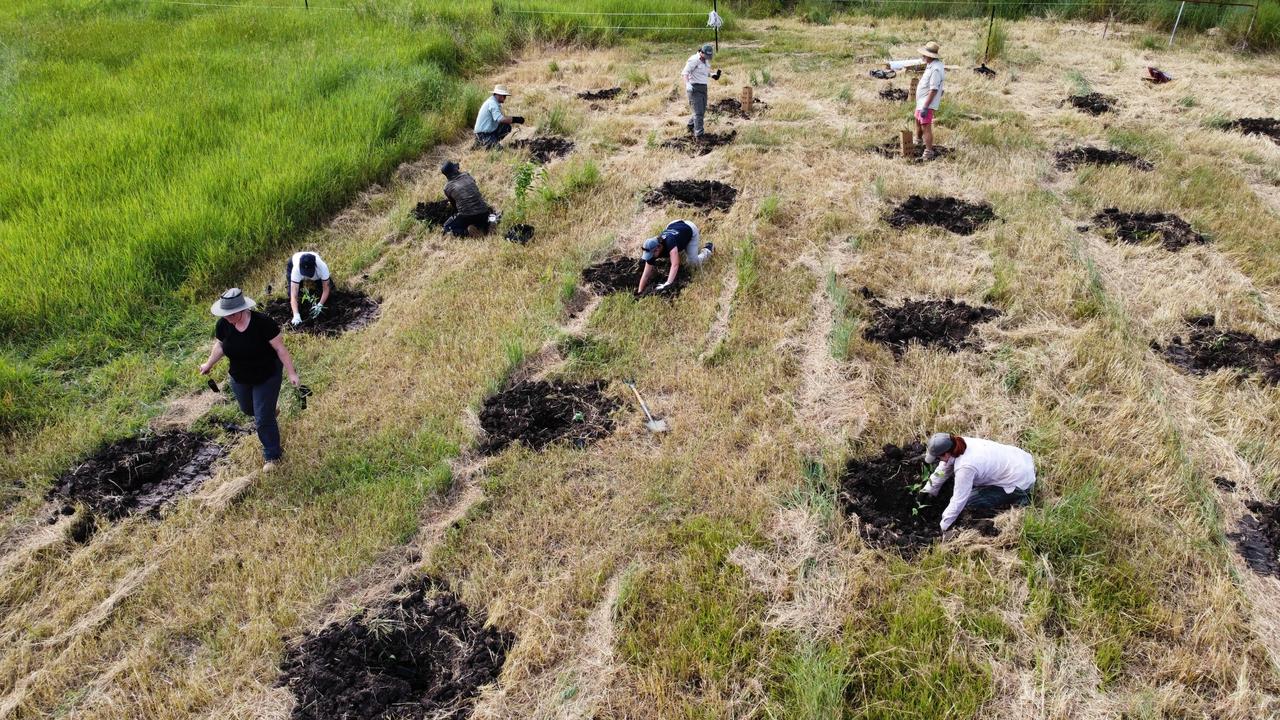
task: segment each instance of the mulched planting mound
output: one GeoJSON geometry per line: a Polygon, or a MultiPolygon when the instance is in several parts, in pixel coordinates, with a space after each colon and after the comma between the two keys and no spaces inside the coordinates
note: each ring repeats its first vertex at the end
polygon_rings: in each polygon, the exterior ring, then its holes
{"type": "Polygon", "coordinates": [[[971,203],[952,197],[936,197],[928,198],[913,194],[884,219],[894,228],[900,229],[914,225],[933,225],[961,235],[971,235],[981,226],[991,221],[996,217],[991,206],[986,203],[971,203]]]}
{"type": "Polygon", "coordinates": [[[1227,129],[1239,131],[1247,135],[1252,134],[1262,135],[1268,137],[1276,144],[1280,144],[1280,119],[1274,118],[1243,118],[1231,122],[1226,125],[1227,129]]]}
{"type": "Polygon", "coordinates": [[[281,666],[279,685],[292,691],[298,701],[290,716],[296,720],[460,720],[469,716],[480,687],[496,682],[515,639],[514,634],[486,627],[484,614],[472,612],[444,583],[425,578],[394,587],[392,598],[349,619],[304,636],[300,644],[287,650],[281,666]]]}
{"type": "Polygon", "coordinates": [[[1095,116],[1114,110],[1117,98],[1097,93],[1090,93],[1085,95],[1072,95],[1067,98],[1067,102],[1077,109],[1095,116]]]}
{"type": "Polygon", "coordinates": [[[1082,165],[1129,165],[1139,170],[1148,171],[1153,169],[1151,163],[1130,153],[1087,146],[1082,146],[1056,153],[1056,168],[1066,171],[1072,170],[1082,165]]]}
{"type": "Polygon", "coordinates": [[[1116,208],[1107,208],[1093,217],[1094,222],[1112,229],[1118,239],[1131,244],[1143,244],[1151,240],[1157,240],[1168,250],[1177,251],[1191,244],[1203,244],[1208,240],[1202,235],[1194,231],[1188,223],[1176,215],[1167,213],[1122,212],[1116,208]]]}
{"type": "Polygon", "coordinates": [[[951,299],[939,300],[907,300],[898,306],[890,306],[877,299],[869,289],[863,288],[862,293],[872,311],[871,321],[862,334],[865,339],[887,345],[895,356],[901,356],[913,342],[954,352],[964,349],[975,349],[978,345],[971,337],[975,325],[989,321],[1001,315],[999,310],[987,306],[975,307],[951,299]]]}
{"type": "Polygon", "coordinates": [[[1224,369],[1236,369],[1246,376],[1257,372],[1266,384],[1280,383],[1280,339],[1263,341],[1248,332],[1217,330],[1213,316],[1201,316],[1188,319],[1193,328],[1185,340],[1180,336],[1175,336],[1163,347],[1153,340],[1151,348],[1164,355],[1167,361],[1189,373],[1202,376],[1224,369]]]}
{"type": "MultiPolygon", "coordinates": [[[[947,480],[936,497],[918,493],[915,488],[926,480],[932,469],[918,458],[925,450],[923,444],[915,442],[901,446],[886,444],[880,456],[850,460],[840,479],[840,502],[846,514],[859,517],[861,536],[873,547],[898,550],[905,556],[910,557],[935,542],[941,535],[939,523],[951,496],[952,482],[947,480]]],[[[980,515],[966,510],[953,528],[974,527],[987,537],[998,534],[988,514],[980,515]]]]}
{"type": "Polygon", "coordinates": [[[895,88],[884,88],[879,93],[879,97],[884,100],[895,102],[903,102],[907,100],[908,94],[905,89],[895,88]]]}
{"type": "Polygon", "coordinates": [[[522,139],[511,143],[511,147],[515,149],[527,149],[530,153],[532,162],[539,164],[546,164],[555,158],[565,156],[574,149],[574,143],[566,138],[558,136],[540,136],[529,139],[522,139]]]}
{"type": "Polygon", "coordinates": [[[306,299],[300,299],[299,310],[304,322],[295,327],[291,325],[292,311],[288,298],[276,298],[263,305],[260,310],[287,330],[325,336],[334,336],[364,327],[372,323],[379,316],[379,302],[360,291],[335,288],[331,291],[328,303],[320,316],[312,319],[310,314],[313,303],[306,299]]]}
{"type": "Polygon", "coordinates": [[[559,381],[525,381],[510,387],[486,400],[479,417],[486,437],[479,450],[485,454],[496,454],[514,442],[520,442],[537,451],[554,442],[564,440],[579,448],[612,433],[615,426],[610,414],[619,407],[619,403],[601,393],[607,385],[604,381],[582,384],[559,381]]]}
{"type": "Polygon", "coordinates": [[[154,517],[167,502],[197,487],[212,475],[214,463],[225,454],[225,449],[209,438],[186,431],[174,431],[154,436],[128,438],[109,445],[59,477],[46,499],[84,503],[92,513],[112,520],[136,513],[147,513],[154,517]]]}
{"type": "MultiPolygon", "coordinates": [[[[583,272],[583,282],[597,294],[634,293],[637,286],[645,263],[637,258],[622,257],[606,260],[586,268],[583,272]]],[[[670,269],[670,261],[665,258],[654,258],[654,280],[646,290],[645,296],[653,295],[670,298],[676,297],[687,284],[689,275],[687,271],[679,273],[673,285],[660,291],[652,289],[658,284],[665,281],[670,269]]]]}
{"type": "Polygon", "coordinates": [[[738,190],[732,186],[716,181],[679,180],[664,182],[661,187],[649,191],[644,198],[645,204],[658,205],[669,203],[675,203],[710,209],[727,211],[735,202],[738,190]]]}
{"type": "Polygon", "coordinates": [[[504,236],[506,240],[520,244],[527,244],[533,237],[535,230],[533,226],[526,224],[518,224],[510,227],[507,231],[504,236]]]}
{"type": "Polygon", "coordinates": [[[612,88],[581,92],[577,94],[577,98],[590,101],[607,100],[612,99],[619,95],[622,91],[622,87],[614,87],[612,88]]]}
{"type": "MultiPolygon", "coordinates": [[[[708,110],[713,113],[724,114],[743,119],[749,119],[752,116],[743,111],[743,107],[741,101],[735,98],[724,98],[709,106],[708,110]]],[[[768,108],[768,104],[757,98],[753,98],[752,107],[752,112],[757,113],[764,109],[768,108]]]]}
{"type": "MultiPolygon", "coordinates": [[[[871,152],[893,159],[902,157],[900,141],[891,141],[880,145],[870,146],[871,152]]],[[[953,154],[954,150],[950,147],[934,144],[934,150],[937,158],[944,158],[953,154]]],[[[923,144],[912,145],[912,157],[916,160],[922,160],[925,149],[923,144]]]]}
{"type": "Polygon", "coordinates": [[[688,135],[670,139],[662,143],[662,147],[675,149],[687,152],[694,156],[699,156],[708,154],[718,147],[732,143],[736,139],[737,131],[731,131],[723,134],[711,133],[706,133],[700,138],[688,135]]]}
{"type": "Polygon", "coordinates": [[[1252,570],[1260,575],[1269,575],[1280,578],[1280,506],[1253,501],[1248,501],[1245,506],[1252,512],[1242,517],[1238,532],[1228,534],[1228,538],[1235,542],[1238,551],[1252,570]]]}
{"type": "Polygon", "coordinates": [[[419,202],[411,212],[414,218],[429,225],[442,226],[453,214],[452,204],[447,200],[439,200],[430,202],[419,202]]]}

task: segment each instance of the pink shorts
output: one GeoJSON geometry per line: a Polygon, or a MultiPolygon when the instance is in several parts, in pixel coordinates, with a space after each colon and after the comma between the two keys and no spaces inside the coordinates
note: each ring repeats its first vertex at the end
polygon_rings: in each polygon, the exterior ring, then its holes
{"type": "Polygon", "coordinates": [[[932,125],[935,111],[932,109],[927,109],[924,111],[916,110],[914,115],[918,124],[923,125],[932,125]]]}

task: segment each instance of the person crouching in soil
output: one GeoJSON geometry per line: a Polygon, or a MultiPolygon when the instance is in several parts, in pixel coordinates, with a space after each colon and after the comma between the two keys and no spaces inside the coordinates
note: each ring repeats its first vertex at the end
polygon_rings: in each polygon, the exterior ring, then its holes
{"type": "Polygon", "coordinates": [[[478,113],[474,128],[474,132],[477,146],[492,149],[500,149],[502,140],[511,132],[514,124],[524,124],[524,118],[520,116],[507,116],[503,113],[501,105],[505,102],[510,93],[504,85],[495,86],[490,97],[482,105],[478,113]]]}
{"type": "Polygon", "coordinates": [[[284,371],[295,388],[301,383],[291,356],[283,343],[281,329],[270,317],[252,310],[257,303],[245,297],[240,289],[233,288],[226,291],[211,307],[211,313],[218,318],[214,332],[215,340],[208,359],[199,368],[201,375],[207,375],[224,356],[229,359],[232,388],[242,413],[254,416],[257,434],[263,448],[264,472],[271,472],[282,455],[277,416],[277,401],[284,371]]]}
{"type": "Polygon", "coordinates": [[[917,143],[923,142],[925,148],[922,159],[931,160],[937,156],[933,148],[933,129],[934,119],[944,91],[945,67],[940,57],[938,43],[932,41],[918,49],[925,64],[925,68],[916,88],[916,105],[915,114],[917,143]]]}
{"type": "Polygon", "coordinates": [[[943,532],[948,531],[966,508],[983,511],[994,511],[1028,504],[1036,480],[1033,456],[1020,448],[987,440],[935,432],[929,439],[923,460],[930,464],[941,461],[920,492],[936,497],[948,477],[954,480],[951,500],[942,514],[940,525],[943,532]]]}
{"type": "Polygon", "coordinates": [[[453,206],[454,214],[443,224],[443,230],[458,237],[477,236],[486,233],[489,227],[489,217],[492,210],[481,194],[473,177],[467,173],[461,171],[459,165],[453,161],[445,161],[440,167],[440,171],[447,178],[443,193],[453,206]]]}
{"type": "Polygon", "coordinates": [[[642,246],[642,258],[644,266],[639,283],[637,294],[643,294],[651,281],[655,270],[654,260],[665,255],[670,259],[670,269],[666,280],[655,287],[655,291],[660,292],[674,284],[680,269],[682,251],[691,266],[700,266],[712,256],[713,246],[709,241],[704,247],[700,243],[700,233],[696,225],[686,220],[675,220],[667,225],[661,234],[645,241],[642,246]]]}
{"type": "Polygon", "coordinates": [[[296,327],[301,324],[302,320],[299,307],[301,290],[304,283],[309,282],[319,286],[319,300],[313,305],[309,314],[311,319],[318,318],[323,312],[331,294],[332,286],[329,268],[316,252],[300,252],[295,254],[286,262],[285,271],[286,281],[292,313],[292,325],[296,327]]]}

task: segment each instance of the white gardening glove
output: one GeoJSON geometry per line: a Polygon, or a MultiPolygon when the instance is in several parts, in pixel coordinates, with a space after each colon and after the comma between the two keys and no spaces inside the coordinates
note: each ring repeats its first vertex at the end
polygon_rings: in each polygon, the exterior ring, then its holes
{"type": "Polygon", "coordinates": [[[670,283],[664,282],[658,284],[655,288],[655,292],[660,292],[666,289],[670,286],[670,283]]]}
{"type": "Polygon", "coordinates": [[[293,326],[299,326],[302,322],[302,318],[300,313],[294,313],[291,322],[293,326]]]}

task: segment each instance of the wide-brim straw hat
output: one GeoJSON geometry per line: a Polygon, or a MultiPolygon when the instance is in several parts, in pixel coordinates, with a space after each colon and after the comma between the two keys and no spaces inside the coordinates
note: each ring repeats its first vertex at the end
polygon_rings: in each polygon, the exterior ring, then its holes
{"type": "Polygon", "coordinates": [[[935,59],[940,58],[940,45],[936,42],[930,41],[918,49],[918,52],[923,56],[935,59]]]}
{"type": "Polygon", "coordinates": [[[506,96],[510,96],[511,94],[508,90],[505,85],[501,84],[497,84],[493,89],[492,94],[497,95],[506,96]]]}
{"type": "Polygon", "coordinates": [[[241,311],[254,308],[256,304],[254,300],[245,296],[239,288],[231,288],[222,294],[219,300],[212,304],[211,313],[218,317],[225,317],[241,311]]]}

